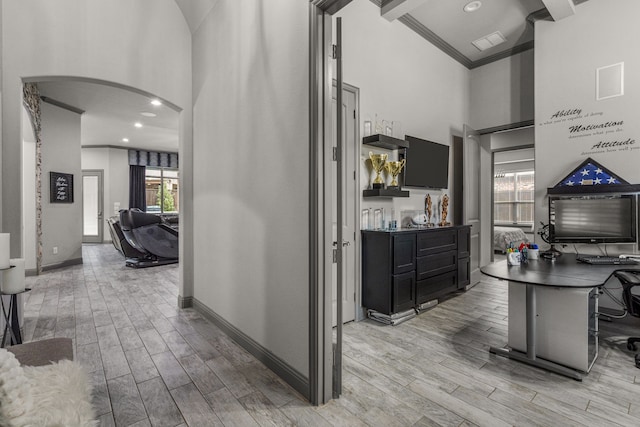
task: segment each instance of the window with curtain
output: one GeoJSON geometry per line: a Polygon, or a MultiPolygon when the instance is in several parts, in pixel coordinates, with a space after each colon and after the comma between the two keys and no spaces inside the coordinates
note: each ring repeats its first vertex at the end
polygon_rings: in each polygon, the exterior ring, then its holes
{"type": "Polygon", "coordinates": [[[152,213],[177,213],[179,204],[179,174],[177,169],[147,167],[145,177],[146,204],[147,206],[146,211],[152,213]]]}
{"type": "Polygon", "coordinates": [[[508,225],[531,225],[534,221],[534,170],[500,174],[494,178],[494,220],[495,224],[508,225]]]}
{"type": "Polygon", "coordinates": [[[142,210],[146,210],[145,197],[145,166],[130,165],[129,180],[129,208],[136,208],[142,210]]]}

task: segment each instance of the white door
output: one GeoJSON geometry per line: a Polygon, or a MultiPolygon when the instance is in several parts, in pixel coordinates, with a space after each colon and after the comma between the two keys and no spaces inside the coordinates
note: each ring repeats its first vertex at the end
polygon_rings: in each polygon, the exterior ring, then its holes
{"type": "Polygon", "coordinates": [[[464,197],[463,212],[463,223],[467,225],[471,226],[470,247],[470,285],[474,285],[480,281],[480,273],[481,230],[481,151],[480,136],[478,132],[464,124],[463,154],[464,174],[464,181],[463,193],[464,197]]]}
{"type": "Polygon", "coordinates": [[[102,243],[104,226],[103,221],[103,170],[83,170],[82,175],[82,186],[83,226],[83,243],[102,243]]]}
{"type": "MultiPolygon", "coordinates": [[[[341,110],[343,127],[342,131],[343,149],[341,154],[343,161],[343,189],[342,193],[343,231],[343,291],[342,295],[343,323],[355,320],[356,305],[355,294],[355,289],[357,281],[357,272],[356,263],[357,259],[356,234],[358,229],[356,221],[357,198],[359,195],[356,177],[357,162],[359,158],[359,146],[357,142],[356,109],[356,95],[357,89],[344,84],[341,110]]],[[[337,263],[332,265],[332,293],[333,297],[332,306],[332,325],[336,326],[337,316],[337,263]]],[[[333,116],[332,123],[333,146],[336,147],[336,113],[337,109],[336,88],[334,84],[332,99],[333,116]]],[[[332,222],[333,228],[332,233],[334,242],[337,242],[337,212],[334,208],[332,222]]],[[[336,180],[332,179],[332,199],[337,200],[337,187],[336,180]]],[[[332,161],[332,176],[335,177],[337,172],[337,163],[332,161]]]]}

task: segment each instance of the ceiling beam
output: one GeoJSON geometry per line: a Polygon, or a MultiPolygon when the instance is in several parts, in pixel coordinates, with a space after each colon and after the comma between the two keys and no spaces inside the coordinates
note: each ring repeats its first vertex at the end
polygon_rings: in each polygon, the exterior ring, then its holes
{"type": "Polygon", "coordinates": [[[549,12],[554,21],[558,21],[567,17],[575,14],[575,6],[573,0],[542,0],[545,6],[549,12]]]}
{"type": "Polygon", "coordinates": [[[421,6],[429,0],[383,0],[381,8],[381,16],[389,21],[393,21],[415,9],[420,6],[421,6]]]}

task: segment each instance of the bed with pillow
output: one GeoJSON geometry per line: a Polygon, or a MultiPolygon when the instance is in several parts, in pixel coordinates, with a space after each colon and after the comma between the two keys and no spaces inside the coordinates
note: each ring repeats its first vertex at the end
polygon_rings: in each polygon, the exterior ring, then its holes
{"type": "Polygon", "coordinates": [[[521,242],[528,243],[529,241],[525,233],[521,228],[515,227],[510,227],[494,226],[494,233],[493,244],[494,251],[498,251],[505,253],[509,244],[512,243],[516,246],[519,246],[521,242]]]}

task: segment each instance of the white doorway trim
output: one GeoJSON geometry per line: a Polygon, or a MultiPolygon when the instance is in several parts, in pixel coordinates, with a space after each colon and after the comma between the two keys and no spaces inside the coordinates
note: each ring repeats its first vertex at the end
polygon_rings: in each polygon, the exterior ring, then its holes
{"type": "MultiPolygon", "coordinates": [[[[359,193],[360,185],[359,166],[361,151],[359,132],[359,88],[343,82],[343,105],[349,105],[354,109],[345,112],[343,120],[343,147],[341,155],[343,155],[343,208],[345,220],[343,230],[343,240],[344,274],[343,281],[344,285],[343,314],[342,323],[363,319],[363,314],[360,305],[360,241],[360,221],[358,212],[360,212],[360,200],[359,193]]],[[[335,327],[336,319],[335,282],[331,286],[334,293],[332,300],[332,322],[335,327]]],[[[332,274],[332,281],[336,281],[337,267],[333,263],[332,274]]],[[[335,93],[336,87],[334,81],[332,89],[335,93]]],[[[334,92],[331,99],[336,100],[334,92]]],[[[332,193],[332,197],[336,197],[336,194],[332,193]]],[[[334,128],[331,133],[336,133],[334,128]]],[[[335,187],[333,180],[331,185],[335,187]]]]}
{"type": "Polygon", "coordinates": [[[82,169],[82,198],[83,220],[83,230],[82,243],[103,243],[104,221],[104,170],[86,170],[82,169]],[[94,219],[87,216],[93,216],[94,213],[97,224],[96,234],[86,234],[88,222],[94,219]],[[94,212],[88,212],[88,198],[95,198],[93,206],[98,211],[94,212]],[[88,187],[86,178],[96,178],[96,188],[88,187]],[[87,197],[89,191],[92,193],[94,189],[96,194],[89,194],[90,197],[87,197]]]}

